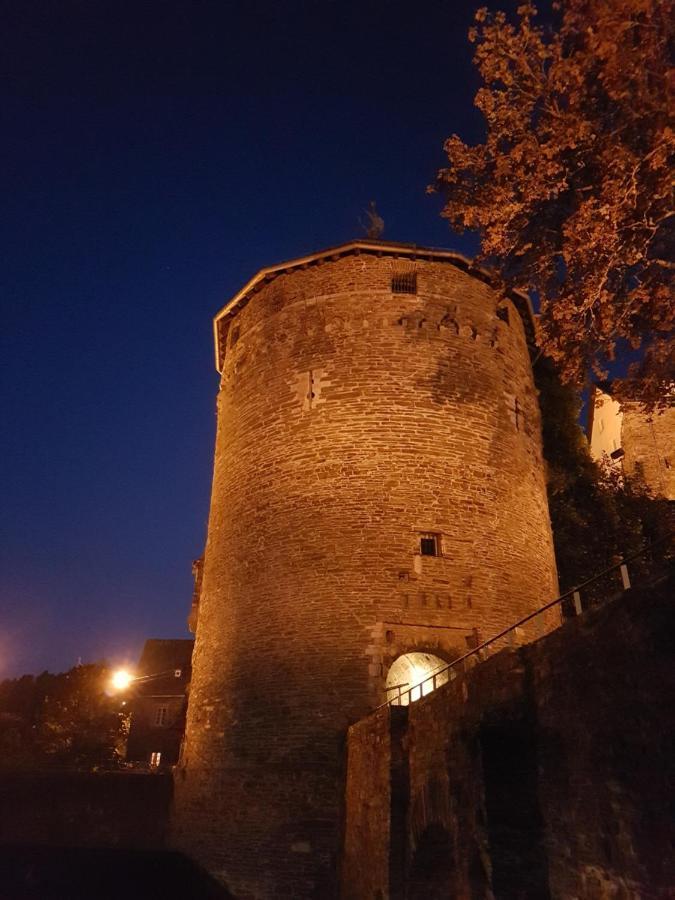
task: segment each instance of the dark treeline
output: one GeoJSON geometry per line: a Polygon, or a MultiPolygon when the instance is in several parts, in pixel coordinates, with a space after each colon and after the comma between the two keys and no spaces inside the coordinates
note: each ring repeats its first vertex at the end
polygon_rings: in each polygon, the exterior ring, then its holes
{"type": "Polygon", "coordinates": [[[56,674],[45,672],[37,676],[28,675],[0,682],[0,766],[4,768],[73,768],[77,769],[114,768],[121,763],[129,719],[119,699],[106,693],[111,671],[103,664],[79,665],[67,672],[56,674]]]}

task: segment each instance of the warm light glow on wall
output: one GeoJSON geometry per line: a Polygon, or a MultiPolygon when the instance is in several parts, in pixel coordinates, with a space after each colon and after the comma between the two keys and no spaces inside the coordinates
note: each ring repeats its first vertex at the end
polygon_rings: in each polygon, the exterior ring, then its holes
{"type": "MultiPolygon", "coordinates": [[[[402,705],[408,705],[409,702],[417,700],[435,690],[431,677],[434,673],[444,669],[447,663],[435,655],[419,651],[415,651],[398,657],[389,670],[386,683],[388,699],[393,699],[400,695],[402,705]],[[410,690],[410,694],[404,693],[410,690]]],[[[436,678],[436,688],[448,681],[448,671],[442,671],[436,678]]]]}

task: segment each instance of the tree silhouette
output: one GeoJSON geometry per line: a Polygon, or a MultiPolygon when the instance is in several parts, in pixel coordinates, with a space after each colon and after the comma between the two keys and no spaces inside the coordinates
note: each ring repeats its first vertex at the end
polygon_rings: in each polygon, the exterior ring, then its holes
{"type": "Polygon", "coordinates": [[[480,233],[482,262],[493,264],[506,285],[536,292],[541,302],[540,342],[566,382],[582,384],[591,369],[601,378],[618,351],[642,348],[619,392],[648,406],[664,405],[675,378],[672,335],[675,313],[671,297],[675,224],[671,178],[675,136],[668,117],[669,42],[673,39],[673,0],[566,0],[553,6],[559,16],[556,30],[536,23],[537,10],[530,2],[520,6],[515,26],[502,14],[479,10],[468,38],[477,45],[474,60],[483,81],[474,101],[486,120],[486,140],[471,147],[454,134],[445,144],[449,165],[438,173],[436,186],[447,200],[442,214],[455,230],[474,229],[480,233]]]}

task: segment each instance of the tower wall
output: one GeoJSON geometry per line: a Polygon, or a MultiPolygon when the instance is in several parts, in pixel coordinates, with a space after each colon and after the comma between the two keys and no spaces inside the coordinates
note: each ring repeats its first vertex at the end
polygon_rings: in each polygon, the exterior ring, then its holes
{"type": "Polygon", "coordinates": [[[175,832],[178,844],[223,879],[237,897],[331,897],[340,832],[341,777],[345,728],[384,700],[387,669],[399,653],[424,648],[448,661],[555,596],[557,585],[544,482],[539,413],[523,324],[514,306],[506,300],[508,322],[497,316],[497,296],[482,280],[447,262],[361,253],[290,270],[263,284],[231,319],[221,381],[213,484],[185,747],[176,785],[175,832]],[[392,276],[416,273],[417,293],[392,293],[392,276]],[[442,556],[420,556],[420,537],[435,534],[442,556]]]}

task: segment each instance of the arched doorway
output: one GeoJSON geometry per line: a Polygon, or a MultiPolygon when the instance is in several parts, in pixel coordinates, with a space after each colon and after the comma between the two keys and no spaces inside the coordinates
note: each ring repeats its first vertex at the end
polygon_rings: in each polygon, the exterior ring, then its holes
{"type": "Polygon", "coordinates": [[[448,681],[447,663],[442,659],[432,654],[421,651],[412,651],[397,658],[389,669],[386,681],[386,693],[387,699],[398,705],[406,705],[430,693],[436,688],[448,681]],[[434,682],[431,676],[438,673],[434,682]]]}

